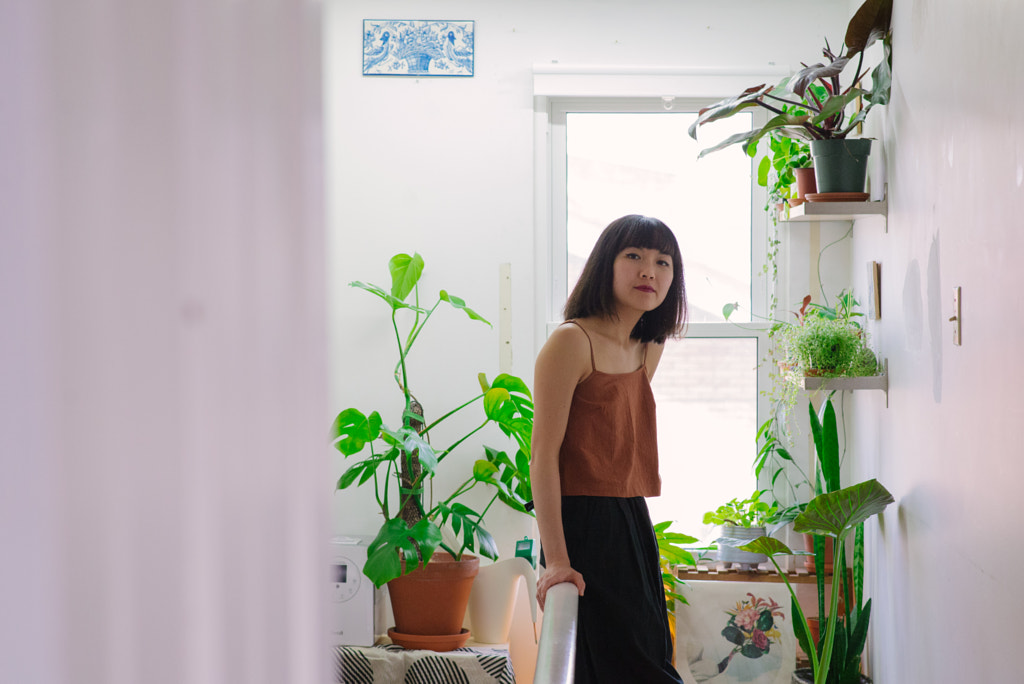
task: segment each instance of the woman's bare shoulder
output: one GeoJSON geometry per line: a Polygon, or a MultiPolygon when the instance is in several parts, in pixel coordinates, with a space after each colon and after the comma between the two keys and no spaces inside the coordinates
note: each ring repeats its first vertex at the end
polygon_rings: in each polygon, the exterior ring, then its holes
{"type": "Polygon", "coordinates": [[[553,331],[543,346],[537,358],[538,366],[543,366],[549,369],[560,369],[582,377],[590,372],[590,341],[585,331],[577,324],[568,323],[559,326],[553,331]]]}

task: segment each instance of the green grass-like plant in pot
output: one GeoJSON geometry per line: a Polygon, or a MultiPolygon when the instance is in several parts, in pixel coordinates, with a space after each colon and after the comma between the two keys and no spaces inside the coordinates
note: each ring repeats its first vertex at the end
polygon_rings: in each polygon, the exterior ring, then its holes
{"type": "Polygon", "coordinates": [[[863,316],[854,310],[858,303],[849,292],[844,291],[839,294],[836,307],[813,304],[807,296],[794,324],[788,323],[776,329],[783,351],[785,369],[797,375],[833,377],[848,376],[874,376],[879,370],[877,359],[870,347],[868,334],[859,324],[856,319],[863,316]]]}

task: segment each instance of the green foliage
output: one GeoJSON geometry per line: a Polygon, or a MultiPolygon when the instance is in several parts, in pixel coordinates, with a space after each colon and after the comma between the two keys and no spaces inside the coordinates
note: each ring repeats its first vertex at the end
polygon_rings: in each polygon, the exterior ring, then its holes
{"type": "Polygon", "coordinates": [[[761,107],[773,115],[762,127],[736,134],[701,152],[700,156],[739,143],[748,154],[766,134],[805,140],[845,138],[861,123],[874,105],[887,103],[891,85],[891,26],[892,0],[866,0],[850,21],[845,36],[846,52],[834,53],[826,41],[822,54],[828,63],[815,63],[788,77],[775,86],[763,84],[748,88],[738,95],[723,100],[702,110],[688,132],[695,140],[698,127],[711,122],[726,118],[752,107],[761,107]],[[883,40],[883,59],[872,72],[872,90],[863,90],[862,81],[868,72],[863,70],[864,51],[877,40],[883,40]],[[851,63],[856,64],[850,84],[846,86],[841,85],[840,76],[851,63]],[[863,107],[847,116],[846,112],[852,103],[862,101],[863,107]]]}
{"type": "MultiPolygon", "coordinates": [[[[675,574],[672,566],[681,565],[695,565],[696,563],[691,551],[682,545],[697,543],[697,538],[683,534],[668,531],[672,521],[666,521],[653,525],[659,551],[661,569],[667,604],[668,614],[674,617],[674,613],[677,602],[687,603],[686,597],[679,593],[679,588],[683,583],[675,574]]],[[[674,619],[670,622],[674,624],[674,619]]]]}
{"type": "Polygon", "coordinates": [[[853,329],[838,321],[817,318],[809,320],[800,326],[791,326],[784,331],[782,339],[786,356],[786,361],[802,375],[840,376],[849,374],[864,347],[857,330],[853,329]]]}
{"type": "MultiPolygon", "coordinates": [[[[785,544],[771,537],[761,537],[739,548],[743,550],[767,555],[787,585],[792,599],[795,632],[801,647],[810,657],[815,684],[843,684],[857,676],[866,639],[871,609],[870,599],[862,604],[862,591],[849,592],[847,573],[837,573],[841,580],[833,582],[827,615],[827,625],[817,644],[812,644],[806,615],[787,576],[778,565],[775,556],[795,554],[785,544]],[[843,621],[838,620],[840,588],[844,590],[846,611],[843,621]]],[[[835,543],[837,568],[844,568],[843,551],[846,539],[857,532],[865,521],[880,513],[895,499],[877,480],[872,479],[849,487],[818,495],[808,503],[806,510],[796,518],[794,531],[813,533],[831,537],[835,543]]]]}
{"type": "Polygon", "coordinates": [[[720,506],[716,510],[706,512],[703,517],[703,523],[719,525],[730,524],[735,526],[748,528],[765,526],[776,514],[778,507],[778,502],[769,503],[759,500],[764,491],[755,491],[749,498],[741,500],[735,498],[720,506]]]}
{"type": "Polygon", "coordinates": [[[863,315],[855,310],[858,303],[851,293],[844,290],[839,296],[835,308],[810,302],[810,297],[805,298],[803,307],[797,315],[797,322],[780,326],[775,333],[782,347],[787,368],[798,376],[811,375],[830,377],[876,375],[879,370],[877,359],[870,348],[868,334],[855,319],[863,315]]]}
{"type": "MultiPolygon", "coordinates": [[[[760,160],[757,173],[757,184],[767,189],[767,203],[764,209],[769,211],[777,203],[793,199],[796,195],[793,189],[796,179],[794,170],[800,168],[811,168],[812,162],[809,146],[806,142],[772,132],[769,136],[769,153],[760,160]]],[[[747,151],[753,157],[756,153],[756,146],[751,146],[747,151]]]]}
{"type": "Polygon", "coordinates": [[[356,281],[349,284],[370,293],[388,305],[399,358],[393,374],[404,401],[398,422],[389,427],[377,411],[367,414],[351,407],[339,412],[331,428],[332,443],[346,458],[361,457],[342,474],[337,489],[372,485],[384,522],[369,548],[364,573],[378,586],[427,563],[439,546],[458,558],[466,550],[495,559],[498,546],[483,525],[484,516],[496,499],[523,513],[532,497],[529,467],[533,414],[532,396],[523,379],[503,373],[489,383],[483,373],[477,374],[481,392],[429,424],[409,386],[407,362],[411,350],[421,331],[443,302],[472,319],[491,325],[460,298],[441,290],[432,308],[420,307],[419,284],[425,265],[420,255],[397,254],[388,262],[392,285],[387,291],[379,286],[356,281]],[[429,504],[424,501],[428,486],[447,457],[471,436],[490,425],[496,426],[518,449],[512,455],[486,445],[467,476],[449,495],[429,504]],[[444,448],[434,447],[430,437],[439,424],[476,403],[482,410],[479,424],[444,448]],[[456,500],[478,485],[490,487],[494,492],[486,508],[479,512],[456,500]],[[444,544],[441,528],[447,524],[458,542],[455,549],[444,544]],[[408,330],[401,332],[400,315],[408,330]]]}

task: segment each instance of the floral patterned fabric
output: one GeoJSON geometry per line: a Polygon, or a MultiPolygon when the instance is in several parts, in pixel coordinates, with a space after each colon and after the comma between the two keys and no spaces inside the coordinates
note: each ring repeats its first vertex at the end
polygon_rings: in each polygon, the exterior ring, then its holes
{"type": "Polygon", "coordinates": [[[789,684],[796,660],[796,645],[790,611],[790,597],[784,584],[765,582],[750,583],[731,581],[687,581],[683,591],[690,605],[677,607],[677,668],[686,684],[789,684]]]}

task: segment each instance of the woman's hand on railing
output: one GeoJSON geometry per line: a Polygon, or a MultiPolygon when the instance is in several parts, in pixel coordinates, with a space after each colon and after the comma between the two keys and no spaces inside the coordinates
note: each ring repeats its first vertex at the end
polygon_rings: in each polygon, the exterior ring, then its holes
{"type": "Polygon", "coordinates": [[[545,568],[537,583],[537,599],[539,607],[543,610],[548,589],[558,584],[567,583],[575,585],[579,596],[584,596],[585,582],[582,575],[568,565],[552,564],[545,568]]]}
{"type": "Polygon", "coordinates": [[[563,582],[549,586],[549,610],[544,614],[534,677],[534,684],[572,684],[574,680],[579,590],[572,582],[563,582]]]}

